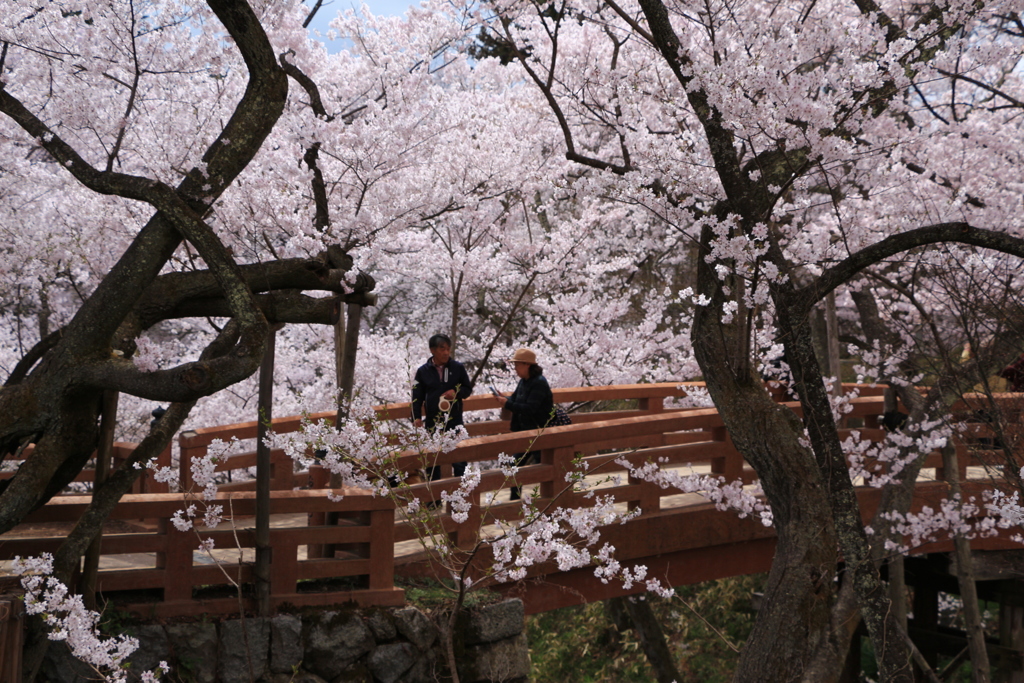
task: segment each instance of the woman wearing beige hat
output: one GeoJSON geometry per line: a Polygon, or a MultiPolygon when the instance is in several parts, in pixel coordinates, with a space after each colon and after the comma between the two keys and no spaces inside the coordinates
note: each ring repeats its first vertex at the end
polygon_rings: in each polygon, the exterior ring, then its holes
{"type": "MultiPolygon", "coordinates": [[[[510,360],[514,365],[515,372],[520,379],[516,388],[509,397],[500,396],[496,397],[502,405],[502,416],[510,415],[511,422],[510,431],[515,432],[542,428],[547,426],[554,412],[552,391],[543,373],[543,369],[537,363],[537,356],[531,349],[521,348],[516,350],[510,360]]],[[[539,451],[531,451],[515,455],[517,465],[531,464],[539,461],[539,451]]],[[[519,487],[513,487],[511,500],[520,499],[519,487]]]]}

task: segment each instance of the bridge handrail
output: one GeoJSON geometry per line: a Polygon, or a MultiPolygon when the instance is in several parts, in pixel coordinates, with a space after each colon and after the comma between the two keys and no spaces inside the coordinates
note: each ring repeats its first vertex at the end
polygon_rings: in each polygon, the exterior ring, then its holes
{"type": "MultiPolygon", "coordinates": [[[[326,490],[271,491],[271,514],[280,515],[331,512],[343,518],[345,523],[271,529],[271,600],[272,606],[346,603],[358,599],[366,604],[401,605],[405,593],[394,586],[394,507],[389,500],[352,488],[339,500],[326,490]],[[362,547],[362,552],[327,558],[314,555],[300,560],[299,546],[362,547]],[[351,588],[300,592],[300,585],[317,580],[349,577],[351,588]]],[[[157,616],[171,616],[238,611],[238,596],[194,599],[193,593],[203,587],[225,584],[225,572],[240,584],[253,581],[250,563],[231,559],[203,564],[204,552],[199,549],[200,539],[212,539],[219,552],[228,551],[237,558],[242,549],[256,548],[253,528],[234,528],[229,521],[227,529],[179,531],[170,519],[179,511],[195,503],[195,499],[183,494],[130,494],[123,497],[110,516],[111,520],[159,520],[154,528],[104,535],[101,548],[104,556],[155,554],[153,567],[100,571],[96,590],[101,593],[163,589],[163,602],[156,604],[135,604],[129,608],[157,616]]],[[[71,495],[57,498],[26,517],[25,524],[77,521],[89,504],[91,496],[71,495]]],[[[55,552],[64,538],[15,538],[0,543],[0,560],[55,552]]],[[[223,506],[225,517],[252,517],[256,510],[255,492],[220,493],[206,504],[223,506]]]]}
{"type": "MultiPolygon", "coordinates": [[[[694,388],[704,389],[704,382],[667,382],[655,383],[569,388],[552,388],[555,404],[637,400],[637,409],[631,409],[573,413],[573,420],[578,423],[602,421],[606,419],[656,414],[666,410],[664,403],[666,398],[683,398],[694,388]]],[[[187,431],[179,435],[180,457],[180,481],[183,488],[187,488],[191,481],[190,461],[205,454],[207,447],[216,440],[228,441],[233,438],[241,440],[256,438],[258,422],[251,421],[187,431]]],[[[323,411],[304,415],[280,417],[271,419],[271,429],[278,434],[298,432],[305,420],[316,422],[322,420],[333,423],[337,411],[323,411]]],[[[410,419],[410,402],[401,402],[377,406],[373,409],[379,420],[396,422],[410,419]]],[[[508,422],[499,420],[467,422],[467,430],[471,437],[508,432],[508,422]]],[[[490,394],[478,394],[464,400],[464,413],[471,413],[499,409],[501,404],[490,394]]],[[[289,474],[287,461],[282,454],[274,454],[274,488],[289,489],[295,485],[289,474]]],[[[236,454],[217,465],[217,472],[253,466],[255,457],[254,452],[236,454]]],[[[885,386],[843,383],[846,392],[856,389],[862,398],[882,395],[885,386]]],[[[242,483],[241,488],[252,485],[242,483]]]]}
{"type": "MultiPolygon", "coordinates": [[[[638,408],[630,411],[611,411],[600,413],[577,414],[579,420],[598,420],[611,414],[643,415],[662,411],[664,398],[685,396],[688,387],[703,386],[703,383],[693,382],[671,383],[661,383],[553,389],[555,403],[626,400],[638,400],[638,408]]],[[[228,441],[233,438],[241,440],[256,438],[258,421],[247,422],[186,431],[178,436],[181,456],[179,476],[182,487],[187,489],[191,482],[190,464],[193,458],[203,457],[214,440],[228,441]]],[[[333,424],[337,411],[323,411],[306,415],[280,417],[271,419],[271,429],[278,434],[297,432],[306,420],[315,422],[323,420],[333,424]]],[[[410,402],[380,405],[373,408],[378,420],[395,422],[410,418],[410,402]]],[[[274,488],[289,489],[295,486],[289,477],[288,462],[282,453],[272,455],[274,471],[274,488]]],[[[464,412],[469,413],[497,409],[501,406],[493,396],[486,394],[472,396],[464,400],[464,412]]],[[[471,435],[491,434],[507,431],[508,421],[492,420],[468,423],[467,428],[471,435]]],[[[234,455],[216,465],[217,472],[253,466],[255,459],[254,451],[234,455]]]]}
{"type": "MultiPolygon", "coordinates": [[[[658,401],[665,398],[686,396],[685,387],[703,386],[703,382],[672,382],[660,383],[573,388],[552,388],[555,403],[622,400],[658,401]]],[[[190,447],[211,444],[214,440],[235,437],[241,439],[255,438],[258,425],[257,420],[239,423],[203,428],[187,431],[180,436],[182,445],[190,447]]],[[[336,416],[335,410],[300,415],[272,418],[271,425],[274,432],[283,433],[297,431],[305,420],[333,422],[336,416]]],[[[373,407],[378,419],[385,421],[409,420],[411,403],[407,402],[397,402],[373,407]]],[[[464,400],[464,412],[468,413],[501,408],[499,402],[489,394],[477,394],[464,400]]]]}
{"type": "MultiPolygon", "coordinates": [[[[498,452],[510,454],[532,450],[540,453],[540,464],[520,467],[516,480],[524,486],[539,485],[539,506],[561,494],[560,504],[579,505],[584,502],[563,492],[566,475],[576,468],[575,460],[582,456],[590,470],[610,474],[624,471],[624,467],[614,462],[616,457],[625,457],[636,466],[653,457],[668,464],[705,465],[709,474],[723,477],[728,482],[739,480],[749,484],[756,476],[732,445],[720,416],[715,408],[673,410],[646,416],[634,416],[525,432],[497,434],[465,439],[448,453],[431,454],[431,464],[442,468],[442,480],[411,485],[408,492],[425,502],[439,500],[442,491],[453,492],[461,482],[452,476],[452,463],[494,461],[498,452]],[[610,448],[617,452],[611,454],[601,454],[610,448]]],[[[661,498],[681,493],[673,488],[663,489],[656,484],[629,479],[625,485],[606,489],[617,498],[650,514],[659,510],[661,498]]],[[[863,419],[868,425],[858,430],[864,438],[881,439],[884,433],[876,424],[884,402],[881,396],[851,398],[849,416],[863,419]]],[[[509,484],[498,472],[485,473],[474,495],[478,498],[509,484]]],[[[411,470],[419,464],[420,454],[408,453],[398,458],[398,467],[411,470]]],[[[400,522],[396,538],[402,540],[415,537],[415,531],[400,522]]],[[[787,406],[801,415],[799,403],[787,401],[787,406]]],[[[500,505],[493,508],[494,515],[504,516],[500,505]]],[[[468,524],[461,530],[466,533],[478,525],[468,524]]],[[[852,430],[844,430],[844,437],[852,430]]]]}
{"type": "MultiPolygon", "coordinates": [[[[634,415],[552,428],[540,432],[493,434],[467,438],[453,451],[438,457],[446,475],[454,462],[494,460],[498,452],[519,452],[531,448],[541,453],[541,463],[520,468],[519,484],[539,487],[541,499],[552,499],[564,486],[564,476],[577,456],[609,472],[624,469],[612,461],[617,455],[636,462],[656,457],[672,464],[704,464],[709,472],[731,480],[749,481],[754,475],[730,442],[718,413],[713,409],[664,410],[644,416],[634,415]]],[[[350,490],[341,501],[333,501],[326,490],[272,491],[271,514],[306,513],[307,526],[272,531],[274,601],[299,604],[312,598],[296,589],[297,582],[333,576],[361,576],[370,593],[351,590],[320,595],[321,602],[334,596],[370,604],[399,600],[393,585],[394,543],[415,537],[408,525],[396,521],[392,504],[385,500],[350,490]],[[339,524],[326,524],[328,512],[341,517],[339,524]],[[298,547],[307,546],[307,559],[299,560],[298,547]]],[[[191,597],[197,586],[217,583],[220,569],[196,565],[193,557],[198,541],[194,535],[177,532],[169,519],[185,500],[181,494],[127,496],[113,517],[126,520],[159,519],[155,532],[105,536],[104,554],[156,552],[157,567],[103,573],[106,588],[165,588],[165,607],[150,607],[170,615],[238,608],[236,599],[222,603],[200,602],[191,597]],[[168,569],[182,567],[180,575],[168,569]]],[[[662,498],[679,492],[628,478],[625,483],[609,490],[620,500],[643,511],[641,519],[659,515],[662,498]]],[[[473,540],[468,536],[486,520],[479,505],[482,496],[508,485],[498,470],[484,472],[469,525],[455,525],[441,509],[437,513],[458,544],[473,540]]],[[[29,517],[30,522],[75,521],[90,498],[86,496],[67,496],[55,500],[29,517]]],[[[850,399],[851,416],[863,418],[866,426],[860,430],[867,438],[880,438],[877,420],[883,400],[877,395],[850,399]]],[[[0,560],[54,547],[61,539],[4,538],[0,548],[0,560]]],[[[250,492],[219,493],[217,501],[238,516],[254,513],[254,494],[250,492]]],[[[459,479],[445,478],[412,486],[409,491],[425,500],[438,500],[441,491],[457,488],[459,479]]],[[[516,517],[518,505],[500,504],[489,509],[489,519],[516,517]]],[[[235,532],[213,531],[209,536],[233,545],[235,532]]],[[[236,533],[244,548],[254,543],[248,530],[236,533]]],[[[587,502],[568,494],[562,503],[581,506],[587,502]]],[[[232,565],[244,580],[250,576],[246,565],[232,565]]],[[[941,462],[934,456],[926,465],[941,474],[941,462]]],[[[402,462],[413,467],[417,455],[405,454],[402,462]]],[[[969,466],[968,458],[961,458],[961,470],[969,466]]],[[[798,403],[789,405],[799,413],[798,403]]]]}

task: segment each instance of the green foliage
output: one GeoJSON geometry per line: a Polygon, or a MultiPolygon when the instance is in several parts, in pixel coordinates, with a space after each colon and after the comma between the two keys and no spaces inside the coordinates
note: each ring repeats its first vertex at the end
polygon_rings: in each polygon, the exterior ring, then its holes
{"type": "MultiPolygon", "coordinates": [[[[450,609],[453,603],[453,596],[456,591],[454,584],[450,581],[441,582],[434,579],[424,578],[396,577],[395,582],[397,587],[404,589],[407,603],[426,611],[442,608],[450,609]]],[[[478,605],[496,603],[504,598],[499,594],[485,589],[479,589],[466,593],[463,605],[464,609],[478,605]]]]}
{"type": "Polygon", "coordinates": [[[170,676],[171,680],[181,683],[194,683],[200,679],[199,675],[204,669],[204,667],[209,667],[209,663],[194,654],[181,654],[177,659],[174,665],[170,676]]]}
{"type": "Polygon", "coordinates": [[[739,657],[739,650],[752,629],[756,614],[750,605],[753,593],[762,589],[767,575],[758,575],[719,580],[677,589],[677,598],[671,602],[673,619],[665,627],[670,642],[676,645],[680,654],[679,671],[682,683],[686,681],[729,681],[739,657]]]}
{"type": "Polygon", "coordinates": [[[98,624],[98,629],[101,634],[108,637],[126,634],[133,635],[137,629],[143,622],[131,613],[121,609],[114,605],[108,604],[102,610],[100,620],[98,624]]]}
{"type": "MultiPolygon", "coordinates": [[[[766,576],[758,575],[714,581],[677,588],[677,596],[670,601],[647,596],[676,658],[681,683],[689,682],[712,683],[729,681],[739,656],[738,650],[751,630],[755,615],[751,608],[751,595],[763,585],[766,576]]],[[[532,662],[532,679],[538,683],[648,683],[655,679],[642,647],[632,629],[619,631],[601,602],[584,606],[565,608],[529,617],[527,621],[527,631],[532,662]]]]}
{"type": "MultiPolygon", "coordinates": [[[[500,34],[484,29],[477,35],[477,42],[469,47],[469,55],[476,60],[481,60],[487,58],[497,58],[504,67],[517,59],[517,47],[500,34]]],[[[529,57],[533,50],[528,48],[522,52],[524,57],[529,57]]]]}
{"type": "Polygon", "coordinates": [[[566,683],[579,683],[599,681],[613,681],[630,682],[651,680],[644,657],[631,633],[619,634],[600,603],[592,603],[584,606],[563,608],[527,618],[527,631],[532,665],[531,678],[538,683],[562,681],[566,683]]]}

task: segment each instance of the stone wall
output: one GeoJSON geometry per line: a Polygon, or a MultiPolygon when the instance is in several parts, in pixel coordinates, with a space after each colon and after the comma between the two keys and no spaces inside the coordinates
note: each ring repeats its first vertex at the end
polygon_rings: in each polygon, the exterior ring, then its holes
{"type": "MultiPolygon", "coordinates": [[[[132,656],[130,672],[152,670],[162,659],[173,666],[166,680],[190,683],[422,683],[449,680],[439,628],[430,616],[414,607],[393,609],[304,612],[300,615],[283,614],[270,618],[252,618],[193,623],[153,624],[126,627],[124,631],[140,639],[140,649],[132,656]]],[[[454,642],[461,683],[527,683],[530,669],[523,605],[518,599],[474,608],[460,617],[454,642]]],[[[51,683],[82,683],[95,679],[95,673],[73,658],[62,643],[53,643],[40,674],[51,683]]]]}

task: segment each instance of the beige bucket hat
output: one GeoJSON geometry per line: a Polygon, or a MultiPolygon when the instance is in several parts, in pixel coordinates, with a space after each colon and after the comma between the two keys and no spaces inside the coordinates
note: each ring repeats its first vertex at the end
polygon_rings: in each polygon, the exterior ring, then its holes
{"type": "Polygon", "coordinates": [[[516,362],[521,362],[533,365],[537,364],[537,358],[535,353],[531,350],[527,348],[518,348],[509,360],[516,362]]]}

